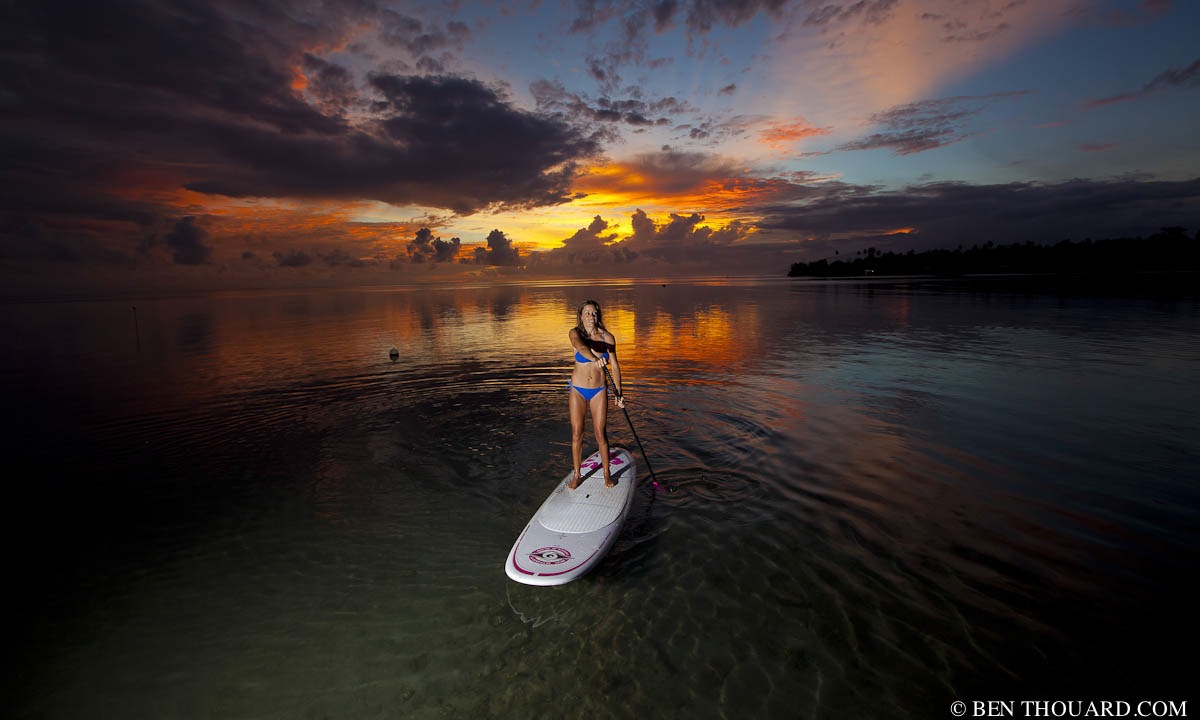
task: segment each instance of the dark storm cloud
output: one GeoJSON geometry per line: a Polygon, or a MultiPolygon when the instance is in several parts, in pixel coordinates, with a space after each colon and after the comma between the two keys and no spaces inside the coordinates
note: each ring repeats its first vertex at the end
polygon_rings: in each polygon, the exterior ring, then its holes
{"type": "Polygon", "coordinates": [[[563,121],[517,110],[496,90],[469,78],[374,75],[369,80],[372,89],[384,99],[376,104],[382,113],[369,132],[353,128],[332,136],[289,135],[255,127],[241,128],[222,137],[223,150],[238,163],[188,184],[189,189],[233,196],[261,196],[369,198],[395,204],[416,204],[444,208],[465,214],[491,206],[526,207],[566,202],[579,160],[598,152],[599,142],[563,121]]]}
{"type": "Polygon", "coordinates": [[[1139,90],[1089,102],[1087,106],[1093,108],[1136,100],[1165,90],[1176,89],[1192,89],[1200,87],[1200,58],[1198,58],[1184,68],[1170,68],[1156,76],[1139,90]]]}
{"type": "Polygon", "coordinates": [[[614,233],[610,234],[603,234],[610,225],[597,214],[586,228],[581,228],[572,236],[563,241],[564,245],[569,251],[583,255],[599,250],[617,239],[618,235],[614,233]]]}
{"type": "Polygon", "coordinates": [[[1075,180],[1055,184],[1025,183],[978,185],[945,182],[914,186],[895,191],[845,185],[829,185],[822,193],[801,202],[759,206],[763,219],[757,224],[763,230],[817,240],[877,233],[898,249],[924,249],[990,242],[1056,242],[1063,239],[1099,238],[1141,234],[1165,225],[1195,227],[1200,221],[1200,178],[1177,182],[1128,179],[1102,180],[1075,180]],[[908,235],[885,235],[901,229],[913,229],[908,235]]]}
{"type": "Polygon", "coordinates": [[[331,267],[343,266],[360,268],[366,266],[366,262],[359,258],[354,257],[344,250],[340,248],[336,248],[328,251],[317,251],[317,257],[327,265],[331,267]]]}
{"type": "Polygon", "coordinates": [[[302,251],[291,250],[283,252],[274,252],[273,255],[280,267],[305,267],[311,264],[312,260],[311,256],[302,251]]]}
{"type": "Polygon", "coordinates": [[[454,261],[461,245],[461,238],[455,237],[447,241],[435,236],[430,228],[421,228],[416,232],[413,242],[408,244],[407,249],[411,262],[416,263],[433,262],[437,263],[454,261]]]}
{"type": "Polygon", "coordinates": [[[158,3],[123,0],[101,3],[52,1],[28,4],[11,22],[0,23],[5,53],[0,63],[8,89],[16,95],[18,112],[32,114],[36,119],[75,130],[82,126],[96,132],[165,131],[177,123],[175,116],[204,110],[229,116],[248,118],[292,132],[336,132],[340,124],[308,106],[290,90],[290,58],[278,40],[297,48],[315,40],[312,29],[293,21],[268,3],[247,6],[236,21],[222,13],[220,3],[158,3]],[[260,31],[257,22],[273,30],[274,34],[260,31]]]}
{"type": "Polygon", "coordinates": [[[460,237],[453,237],[447,241],[437,238],[432,243],[432,247],[434,251],[433,258],[433,262],[447,262],[452,261],[456,258],[461,242],[460,237]]]}
{"type": "Polygon", "coordinates": [[[18,132],[10,132],[8,123],[0,121],[0,174],[4,192],[0,194],[0,209],[13,208],[18,212],[38,215],[53,214],[61,219],[87,219],[145,225],[155,218],[154,208],[148,204],[116,199],[110,196],[97,193],[94,189],[106,187],[115,181],[113,158],[101,149],[84,152],[56,144],[48,139],[24,136],[18,132]],[[71,173],[66,177],[61,173],[47,172],[48,168],[71,173]]]}
{"type": "MultiPolygon", "coordinates": [[[[0,154],[0,214],[127,217],[151,233],[156,214],[178,215],[132,199],[143,188],[127,186],[139,182],[239,197],[362,199],[433,206],[464,213],[488,207],[525,207],[566,201],[577,162],[599,151],[598,138],[587,135],[568,119],[519,111],[501,91],[469,78],[377,75],[358,83],[349,68],[321,56],[364,25],[378,24],[383,14],[372,3],[343,0],[303,6],[269,0],[254,3],[120,0],[100,3],[52,1],[4,4],[0,10],[0,154]]],[[[431,29],[394,17],[391,40],[423,58],[458,47],[471,33],[459,22],[431,29]]]]}
{"type": "Polygon", "coordinates": [[[968,137],[967,125],[970,118],[978,114],[985,104],[996,99],[1025,95],[1025,91],[981,96],[967,96],[921,101],[896,107],[870,116],[871,123],[882,126],[883,131],[837,146],[836,150],[846,151],[884,148],[892,150],[896,155],[906,155],[947,146],[968,137]]]}
{"type": "MultiPolygon", "coordinates": [[[[31,261],[35,263],[46,261],[84,266],[132,265],[134,258],[132,250],[114,250],[100,242],[112,228],[106,224],[70,219],[57,219],[52,223],[30,216],[0,214],[0,263],[11,262],[21,264],[31,261]]],[[[147,246],[144,237],[137,233],[124,234],[130,248],[140,247],[144,250],[147,246]]]]}
{"type": "Polygon", "coordinates": [[[640,255],[676,262],[696,260],[721,249],[746,236],[749,228],[740,221],[734,221],[718,230],[704,224],[706,218],[697,212],[687,215],[672,213],[666,223],[659,225],[649,218],[645,212],[638,208],[631,217],[633,234],[622,242],[622,246],[640,255]]]}
{"type": "Polygon", "coordinates": [[[487,248],[477,247],[475,251],[475,261],[479,264],[497,266],[517,266],[521,264],[519,249],[513,246],[511,239],[498,229],[493,229],[487,237],[487,248]]]}
{"type": "Polygon", "coordinates": [[[347,68],[306,52],[303,57],[304,74],[309,78],[308,90],[325,114],[340,117],[348,110],[361,103],[352,74],[347,68]]]}
{"type": "MultiPolygon", "coordinates": [[[[468,78],[377,75],[371,78],[372,87],[386,99],[388,115],[379,122],[384,147],[361,138],[366,152],[357,158],[365,164],[358,170],[377,181],[369,185],[389,188],[377,199],[431,205],[465,213],[496,204],[519,208],[565,202],[579,161],[600,151],[598,139],[557,118],[517,110],[496,90],[468,78]]],[[[341,181],[354,183],[352,177],[341,181]]]]}
{"type": "Polygon", "coordinates": [[[196,224],[196,218],[192,216],[187,216],[178,221],[174,229],[165,236],[166,245],[170,248],[174,261],[181,265],[199,265],[208,263],[211,257],[212,249],[203,243],[208,233],[196,224]]]}

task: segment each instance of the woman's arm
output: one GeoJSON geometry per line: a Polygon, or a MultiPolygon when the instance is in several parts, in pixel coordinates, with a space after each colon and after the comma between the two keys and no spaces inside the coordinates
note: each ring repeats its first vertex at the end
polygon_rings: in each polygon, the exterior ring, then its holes
{"type": "Polygon", "coordinates": [[[606,334],[605,340],[609,347],[609,358],[608,365],[610,369],[618,395],[622,394],[621,375],[621,371],[617,357],[615,337],[610,334],[606,334]]]}
{"type": "Polygon", "coordinates": [[[571,329],[566,336],[571,342],[571,347],[575,348],[575,352],[584,356],[584,358],[590,358],[592,355],[592,349],[588,348],[587,344],[580,335],[580,332],[574,328],[571,329]]]}
{"type": "Polygon", "coordinates": [[[572,328],[569,332],[569,339],[574,350],[584,356],[595,360],[596,356],[587,345],[576,328],[572,328]]]}
{"type": "Polygon", "coordinates": [[[577,329],[573,328],[569,331],[569,337],[574,350],[585,357],[591,358],[591,362],[597,363],[601,366],[608,364],[601,357],[597,355],[587,343],[580,335],[577,329]]]}

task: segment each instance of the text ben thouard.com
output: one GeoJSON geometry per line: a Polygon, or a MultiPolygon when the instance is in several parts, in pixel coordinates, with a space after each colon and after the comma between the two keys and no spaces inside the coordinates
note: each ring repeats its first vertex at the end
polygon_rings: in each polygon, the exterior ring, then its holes
{"type": "Polygon", "coordinates": [[[950,708],[952,717],[1038,717],[1049,718],[1082,717],[1188,717],[1186,701],[1147,700],[1131,702],[1126,701],[1034,700],[975,700],[970,702],[952,701],[950,708]]]}

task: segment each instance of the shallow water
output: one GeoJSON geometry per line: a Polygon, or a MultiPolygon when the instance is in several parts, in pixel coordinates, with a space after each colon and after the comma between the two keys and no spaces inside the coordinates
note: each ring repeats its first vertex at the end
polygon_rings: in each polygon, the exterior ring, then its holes
{"type": "MultiPolygon", "coordinates": [[[[297,718],[728,717],[947,718],[952,700],[1189,699],[1191,667],[1171,659],[1198,639],[1191,599],[1183,592],[1200,559],[1200,308],[1193,299],[1095,298],[930,282],[824,283],[714,280],[263,293],[8,304],[0,307],[4,400],[19,426],[5,435],[5,450],[30,468],[8,482],[10,592],[20,609],[9,696],[15,717],[297,718]],[[632,421],[654,470],[675,492],[642,491],[615,548],[592,574],[565,587],[531,588],[508,581],[501,565],[518,532],[569,466],[566,384],[574,306],[598,298],[618,342],[632,421]]],[[[612,408],[609,439],[637,450],[625,416],[612,408]]]]}

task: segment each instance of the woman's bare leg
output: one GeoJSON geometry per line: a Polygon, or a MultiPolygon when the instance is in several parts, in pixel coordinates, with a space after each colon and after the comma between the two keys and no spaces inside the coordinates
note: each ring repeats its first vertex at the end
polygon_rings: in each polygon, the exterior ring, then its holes
{"type": "Polygon", "coordinates": [[[609,463],[609,452],[606,429],[606,422],[608,402],[607,390],[596,394],[590,402],[590,406],[595,436],[599,449],[603,470],[606,489],[615,486],[611,478],[609,463]]]}
{"type": "Polygon", "coordinates": [[[574,472],[573,480],[569,482],[567,487],[572,490],[578,487],[581,480],[582,447],[584,431],[585,417],[587,405],[578,392],[573,389],[569,389],[569,413],[571,422],[572,438],[572,456],[574,472]]]}

